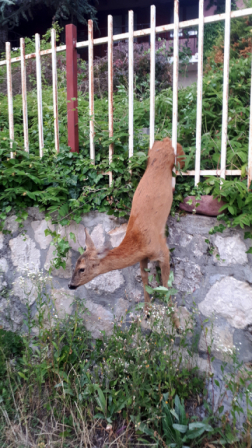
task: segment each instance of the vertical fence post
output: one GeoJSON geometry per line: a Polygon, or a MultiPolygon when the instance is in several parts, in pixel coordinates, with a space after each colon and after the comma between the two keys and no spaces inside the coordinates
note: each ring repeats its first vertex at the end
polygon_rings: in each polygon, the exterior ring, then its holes
{"type": "MultiPolygon", "coordinates": [[[[6,42],[6,58],[7,64],[6,62],[7,68],[7,83],[8,103],[8,108],[9,128],[9,136],[11,141],[10,146],[12,149],[14,137],[14,128],[13,107],[13,102],[12,85],[11,64],[11,46],[10,42],[6,42]]],[[[10,157],[13,158],[13,153],[11,150],[10,157]]]]}
{"type": "Polygon", "coordinates": [[[24,142],[24,147],[26,152],[29,152],[29,148],[28,127],[28,122],[27,101],[27,93],[26,78],[26,74],[25,53],[25,42],[24,38],[20,38],[21,60],[21,74],[22,90],[22,94],[23,116],[23,120],[24,142]]]}
{"type": "Polygon", "coordinates": [[[231,0],[226,0],[225,13],[226,13],[225,24],[224,54],[223,80],[223,98],[222,121],[222,129],[221,152],[221,177],[225,180],[226,172],[226,162],[227,140],[228,114],[228,108],[229,86],[229,68],[230,46],[230,28],[231,0]]]}
{"type": "Polygon", "coordinates": [[[151,23],[150,46],[150,133],[149,146],[151,149],[154,143],[155,135],[155,52],[156,30],[156,8],[153,4],[151,7],[151,23]]]}
{"type": "Polygon", "coordinates": [[[67,83],[67,107],[68,129],[68,144],[71,148],[71,152],[79,152],[78,124],[78,118],[77,85],[77,51],[76,47],[77,39],[77,30],[75,26],[71,24],[65,26],[66,44],[66,61],[67,83]]]}
{"type": "Polygon", "coordinates": [[[43,135],[43,118],[42,97],[42,89],[41,72],[41,68],[40,47],[40,36],[37,32],[35,35],[36,58],[36,70],[37,92],[38,120],[39,140],[39,151],[40,157],[43,157],[44,140],[43,135]]]}
{"type": "Polygon", "coordinates": [[[56,30],[52,28],[51,33],[51,37],[52,59],[52,70],[53,92],[53,99],[54,121],[54,132],[55,146],[56,152],[59,152],[59,133],[58,112],[58,100],[57,79],[57,64],[56,43],[56,30]]]}
{"type": "Polygon", "coordinates": [[[251,63],[251,76],[250,99],[250,116],[249,135],[248,155],[248,173],[247,184],[248,190],[250,187],[250,185],[252,181],[252,60],[251,63]]]}
{"type": "MultiPolygon", "coordinates": [[[[172,128],[172,145],[176,156],[177,148],[177,136],[178,114],[178,82],[179,60],[179,0],[174,0],[174,26],[173,59],[173,105],[172,128]]],[[[172,186],[174,189],[176,180],[174,176],[172,179],[172,186]]]]}
{"type": "Polygon", "coordinates": [[[198,68],[197,91],[197,111],[196,134],[196,148],[195,171],[195,185],[199,184],[200,178],[200,170],[201,148],[201,142],[202,120],[202,95],[203,73],[203,50],[204,28],[204,0],[199,0],[199,16],[198,39],[198,68]]]}
{"type": "Polygon", "coordinates": [[[88,20],[88,38],[89,42],[88,49],[88,56],[89,78],[89,104],[90,126],[90,158],[92,163],[95,163],[95,158],[94,135],[94,66],[93,61],[94,57],[93,46],[93,22],[92,20],[88,20]]]}
{"type": "MultiPolygon", "coordinates": [[[[113,137],[113,18],[110,14],[108,17],[108,92],[109,112],[109,138],[113,137]]],[[[109,145],[109,165],[112,161],[114,147],[113,143],[109,145]]],[[[112,182],[112,171],[109,171],[109,186],[111,186],[112,182]]]]}
{"type": "Polygon", "coordinates": [[[128,49],[129,59],[128,64],[129,62],[128,73],[129,85],[128,89],[129,105],[129,160],[133,156],[134,136],[134,122],[133,118],[134,110],[133,104],[134,98],[134,88],[133,84],[134,76],[134,48],[133,44],[134,40],[133,36],[134,28],[134,15],[133,11],[128,11],[128,22],[129,40],[128,45],[129,45],[128,49]]]}

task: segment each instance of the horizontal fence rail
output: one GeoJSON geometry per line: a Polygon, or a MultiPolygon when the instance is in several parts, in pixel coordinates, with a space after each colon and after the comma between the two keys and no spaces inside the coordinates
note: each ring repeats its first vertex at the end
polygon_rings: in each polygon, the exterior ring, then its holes
{"type": "MultiPolygon", "coordinates": [[[[196,186],[199,182],[200,176],[215,175],[225,179],[225,176],[235,176],[241,174],[241,170],[227,170],[226,165],[228,110],[230,31],[231,19],[252,15],[252,8],[246,8],[231,12],[231,0],[225,0],[225,13],[204,17],[204,0],[199,0],[199,15],[197,19],[179,22],[179,0],[174,0],[174,23],[156,27],[156,7],[151,5],[150,28],[134,31],[134,12],[129,10],[128,23],[128,32],[119,34],[113,35],[113,17],[108,15],[108,37],[93,39],[93,24],[91,20],[88,21],[88,41],[77,42],[73,29],[71,28],[72,37],[63,45],[57,47],[55,29],[51,34],[51,48],[46,50],[40,50],[40,37],[36,33],[35,40],[35,53],[25,54],[24,38],[20,40],[21,56],[11,58],[10,43],[6,42],[6,60],[0,61],[0,66],[7,66],[7,81],[9,132],[11,143],[11,150],[14,137],[13,102],[11,64],[21,62],[24,145],[25,150],[29,152],[26,74],[25,60],[36,58],[37,97],[39,136],[39,151],[42,158],[44,145],[43,132],[43,118],[41,72],[41,66],[40,57],[47,55],[52,55],[52,75],[55,149],[59,152],[59,135],[57,85],[57,53],[67,51],[67,67],[76,64],[77,49],[88,47],[89,71],[89,118],[90,140],[90,160],[95,164],[94,123],[95,115],[94,92],[94,46],[104,44],[108,45],[108,86],[109,138],[113,137],[113,43],[123,40],[128,40],[129,56],[129,68],[128,72],[129,90],[129,159],[133,154],[133,139],[134,133],[133,122],[134,100],[133,83],[134,67],[133,46],[134,38],[146,36],[150,36],[150,135],[149,144],[151,148],[155,137],[155,65],[156,35],[172,31],[173,35],[173,102],[172,125],[172,143],[176,153],[177,146],[178,108],[179,40],[180,30],[194,26],[198,26],[197,38],[198,42],[197,114],[196,121],[196,140],[195,169],[182,173],[184,175],[194,176],[196,186]],[[203,58],[204,24],[225,21],[223,85],[222,135],[221,140],[221,160],[220,169],[200,170],[202,121],[203,73],[203,58]],[[72,53],[68,50],[72,44],[72,53]]],[[[78,151],[78,132],[77,95],[73,95],[76,91],[77,86],[71,74],[67,82],[72,92],[68,92],[68,102],[73,104],[68,105],[68,119],[72,124],[74,130],[73,135],[69,140],[72,151],[78,151]]],[[[251,83],[251,93],[248,156],[248,177],[247,182],[249,187],[252,180],[252,81],[251,83]]],[[[109,165],[112,161],[113,153],[113,144],[110,144],[108,150],[109,165]]],[[[112,182],[112,171],[107,172],[110,186],[112,182]]],[[[71,24],[66,27],[73,27],[71,24]]]]}

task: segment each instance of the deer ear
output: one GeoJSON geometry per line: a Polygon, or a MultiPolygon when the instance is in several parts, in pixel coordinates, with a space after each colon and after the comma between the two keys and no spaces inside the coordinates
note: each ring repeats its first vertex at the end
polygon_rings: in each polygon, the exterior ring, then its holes
{"type": "Polygon", "coordinates": [[[87,229],[85,227],[86,243],[86,249],[89,250],[94,250],[95,248],[95,246],[89,234],[87,229]]]}
{"type": "Polygon", "coordinates": [[[97,256],[99,259],[103,259],[108,253],[111,250],[106,246],[97,252],[97,256]]]}

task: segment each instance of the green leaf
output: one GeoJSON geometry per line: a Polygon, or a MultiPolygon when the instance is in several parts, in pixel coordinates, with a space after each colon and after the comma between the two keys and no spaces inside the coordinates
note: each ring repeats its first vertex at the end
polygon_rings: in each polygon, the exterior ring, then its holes
{"type": "Polygon", "coordinates": [[[188,429],[188,426],[186,425],[177,424],[173,424],[173,428],[180,432],[181,433],[186,433],[188,429]]]}
{"type": "Polygon", "coordinates": [[[20,377],[27,381],[28,381],[28,379],[23,373],[19,371],[18,374],[20,377]]]}
{"type": "Polygon", "coordinates": [[[98,394],[99,397],[96,396],[97,403],[98,403],[101,408],[101,409],[103,412],[105,416],[107,411],[107,406],[105,397],[101,389],[98,386],[97,390],[98,394]]]}
{"type": "Polygon", "coordinates": [[[147,293],[152,294],[153,294],[154,289],[147,285],[145,285],[145,289],[147,293]]]}
{"type": "Polygon", "coordinates": [[[76,244],[76,237],[74,233],[72,232],[70,232],[70,237],[76,244]]]}
{"type": "Polygon", "coordinates": [[[161,291],[168,292],[168,289],[166,287],[162,286],[159,286],[155,288],[154,287],[153,291],[158,291],[156,292],[161,291]]]}

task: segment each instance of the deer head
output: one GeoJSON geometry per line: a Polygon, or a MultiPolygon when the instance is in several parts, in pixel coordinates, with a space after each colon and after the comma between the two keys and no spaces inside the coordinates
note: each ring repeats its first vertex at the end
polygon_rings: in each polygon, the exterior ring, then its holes
{"type": "Polygon", "coordinates": [[[70,283],[68,285],[69,289],[76,289],[80,286],[85,284],[92,280],[95,277],[101,273],[101,260],[105,257],[109,250],[106,248],[98,252],[86,228],[85,230],[86,238],[86,249],[84,253],[78,258],[70,283]]]}

